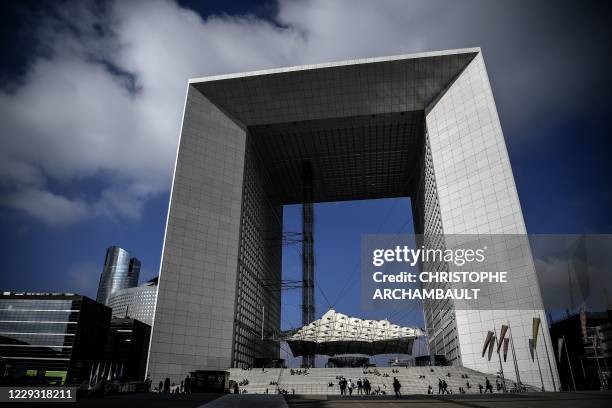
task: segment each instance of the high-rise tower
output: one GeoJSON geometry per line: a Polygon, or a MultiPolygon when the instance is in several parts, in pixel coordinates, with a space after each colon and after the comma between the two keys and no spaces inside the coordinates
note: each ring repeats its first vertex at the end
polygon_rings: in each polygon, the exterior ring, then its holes
{"type": "Polygon", "coordinates": [[[112,293],[118,290],[137,286],[138,282],[141,263],[137,258],[131,256],[129,252],[117,246],[112,246],[107,249],[104,266],[99,283],[96,300],[101,303],[107,304],[112,293]]]}

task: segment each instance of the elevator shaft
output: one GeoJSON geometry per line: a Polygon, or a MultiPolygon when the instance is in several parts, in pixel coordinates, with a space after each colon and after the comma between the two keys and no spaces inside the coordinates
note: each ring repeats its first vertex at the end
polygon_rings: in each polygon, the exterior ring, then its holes
{"type": "MultiPolygon", "coordinates": [[[[313,181],[312,168],[309,161],[304,161],[302,170],[303,192],[302,217],[302,321],[302,325],[305,326],[314,321],[315,310],[314,291],[314,216],[313,193],[313,181]]],[[[306,367],[314,367],[315,355],[302,356],[302,365],[306,367]]]]}

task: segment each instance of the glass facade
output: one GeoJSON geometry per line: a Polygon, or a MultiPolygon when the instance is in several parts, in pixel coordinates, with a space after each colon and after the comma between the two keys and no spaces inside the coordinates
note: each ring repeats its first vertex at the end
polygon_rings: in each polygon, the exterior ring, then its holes
{"type": "Polygon", "coordinates": [[[0,297],[0,357],[6,361],[6,369],[11,377],[24,380],[38,380],[75,383],[86,377],[92,360],[103,356],[110,317],[109,308],[83,296],[67,294],[18,294],[5,292],[0,297]]]}
{"type": "Polygon", "coordinates": [[[110,297],[107,305],[112,308],[113,317],[123,318],[127,317],[138,320],[152,326],[155,309],[155,304],[157,296],[157,284],[152,282],[147,283],[147,284],[131,288],[121,289],[113,293],[110,297]]]}
{"type": "Polygon", "coordinates": [[[107,249],[103,272],[101,275],[96,300],[101,303],[108,304],[109,298],[115,291],[123,289],[137,286],[139,277],[141,263],[137,258],[133,258],[128,251],[116,246],[112,246],[107,249]]]}

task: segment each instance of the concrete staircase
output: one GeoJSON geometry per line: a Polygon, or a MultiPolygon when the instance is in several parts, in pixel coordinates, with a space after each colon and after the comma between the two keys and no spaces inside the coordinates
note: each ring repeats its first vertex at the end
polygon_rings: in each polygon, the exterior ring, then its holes
{"type": "MultiPolygon", "coordinates": [[[[352,380],[355,385],[353,395],[357,394],[356,381],[360,379],[368,378],[373,390],[379,389],[387,395],[393,395],[393,377],[397,378],[402,386],[401,394],[427,394],[428,386],[431,385],[433,392],[438,394],[438,379],[443,379],[447,382],[449,391],[454,394],[459,393],[459,387],[463,387],[468,394],[479,393],[478,384],[485,385],[485,377],[488,377],[496,393],[496,377],[475,371],[467,368],[451,366],[443,367],[431,367],[410,367],[406,368],[382,367],[367,369],[371,371],[377,370],[378,375],[373,373],[364,374],[364,368],[314,368],[309,370],[307,375],[290,374],[291,369],[262,369],[244,370],[234,368],[230,370],[230,379],[239,382],[248,379],[248,384],[239,387],[249,393],[265,393],[267,389],[270,394],[277,392],[277,388],[292,393],[303,395],[339,395],[338,377],[343,377],[352,380]],[[278,381],[278,387],[269,383],[278,381]],[[399,373],[391,373],[394,368],[399,373]],[[472,388],[467,388],[467,381],[472,388]],[[468,378],[461,377],[466,374],[468,378]],[[329,386],[330,381],[334,386],[329,386]]],[[[513,384],[507,382],[508,389],[512,388],[513,384]]]]}
{"type": "Polygon", "coordinates": [[[232,368],[228,370],[230,373],[230,379],[239,383],[239,384],[245,380],[249,381],[247,385],[239,385],[240,390],[246,390],[247,393],[256,394],[265,394],[267,389],[270,394],[275,394],[278,386],[269,384],[272,382],[277,382],[280,384],[279,378],[281,377],[281,372],[287,369],[271,368],[266,368],[265,370],[254,368],[251,370],[245,370],[238,368],[232,368]]]}

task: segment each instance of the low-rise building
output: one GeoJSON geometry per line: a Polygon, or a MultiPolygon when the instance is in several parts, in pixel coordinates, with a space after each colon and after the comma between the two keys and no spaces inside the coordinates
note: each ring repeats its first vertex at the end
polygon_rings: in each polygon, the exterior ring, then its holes
{"type": "Polygon", "coordinates": [[[88,379],[93,362],[104,358],[111,313],[110,308],[85,296],[65,293],[26,293],[4,292],[0,294],[0,358],[5,361],[5,374],[19,382],[71,384],[79,383],[88,379]]]}
{"type": "Polygon", "coordinates": [[[152,327],[153,322],[157,292],[157,278],[153,278],[143,285],[135,287],[117,290],[109,298],[108,304],[112,309],[112,313],[113,317],[123,318],[127,317],[138,320],[152,327]]]}

